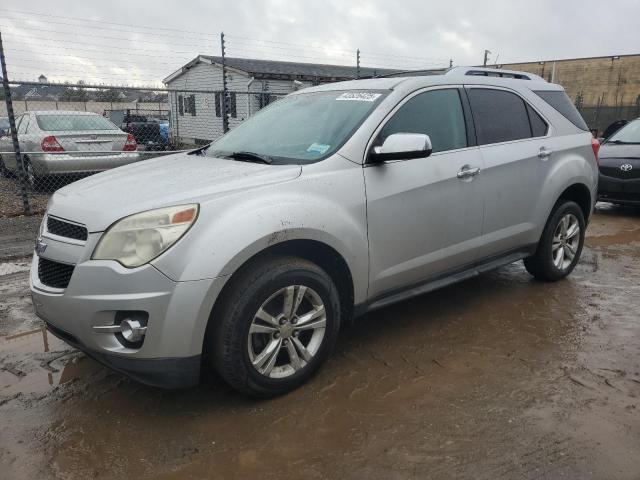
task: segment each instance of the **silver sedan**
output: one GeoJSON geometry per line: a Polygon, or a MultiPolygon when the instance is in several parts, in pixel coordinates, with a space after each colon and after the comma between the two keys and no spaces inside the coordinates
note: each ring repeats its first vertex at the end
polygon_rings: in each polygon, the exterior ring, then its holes
{"type": "MultiPolygon", "coordinates": [[[[55,175],[72,175],[98,172],[138,161],[140,157],[135,139],[132,134],[125,133],[109,120],[95,113],[70,111],[31,111],[23,114],[16,119],[16,125],[21,152],[23,152],[24,168],[28,182],[35,188],[43,184],[45,178],[55,175]]],[[[0,173],[9,176],[16,173],[19,167],[14,153],[11,135],[7,132],[0,140],[0,173]]]]}

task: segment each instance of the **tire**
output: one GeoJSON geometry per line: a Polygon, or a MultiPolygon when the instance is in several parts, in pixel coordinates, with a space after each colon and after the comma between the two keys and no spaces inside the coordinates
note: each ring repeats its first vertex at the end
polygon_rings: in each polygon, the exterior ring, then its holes
{"type": "Polygon", "coordinates": [[[330,355],[338,335],[341,319],[339,294],[330,276],[317,265],[307,260],[295,257],[277,256],[259,260],[240,271],[225,291],[221,306],[215,309],[211,319],[204,351],[212,352],[208,356],[218,374],[232,387],[238,391],[256,397],[270,397],[283,394],[302,385],[317,371],[330,355]],[[285,315],[287,296],[293,299],[292,304],[298,305],[289,309],[294,315],[285,315]],[[277,350],[281,353],[268,354],[277,350]]]}
{"type": "Polygon", "coordinates": [[[559,280],[564,278],[572,272],[579,260],[584,245],[585,225],[584,215],[580,207],[575,202],[567,200],[559,200],[547,221],[535,254],[525,259],[524,264],[528,272],[538,280],[550,282],[559,280]],[[578,225],[579,231],[573,232],[574,225],[578,225]],[[561,225],[564,221],[569,222],[561,225]]]}
{"type": "Polygon", "coordinates": [[[23,159],[24,170],[24,174],[29,185],[34,191],[41,191],[44,187],[44,178],[37,176],[28,158],[23,159]]]}

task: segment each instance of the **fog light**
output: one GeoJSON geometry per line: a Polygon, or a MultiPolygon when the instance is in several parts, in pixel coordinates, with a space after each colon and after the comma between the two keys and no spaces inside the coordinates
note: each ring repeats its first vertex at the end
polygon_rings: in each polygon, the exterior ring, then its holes
{"type": "Polygon", "coordinates": [[[134,343],[139,342],[143,338],[146,333],[146,326],[143,326],[138,320],[126,319],[120,323],[120,332],[126,341],[134,343]]]}

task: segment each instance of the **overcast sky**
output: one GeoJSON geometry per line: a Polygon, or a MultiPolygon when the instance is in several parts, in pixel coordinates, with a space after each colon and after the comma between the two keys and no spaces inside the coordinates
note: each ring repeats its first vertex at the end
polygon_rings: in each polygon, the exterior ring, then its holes
{"type": "Polygon", "coordinates": [[[163,78],[198,54],[219,54],[219,31],[227,35],[227,55],[320,63],[355,64],[355,49],[360,48],[364,66],[412,69],[447,66],[450,58],[457,65],[481,64],[484,50],[491,50],[490,60],[500,63],[592,56],[640,53],[639,0],[539,0],[535,1],[503,0],[488,2],[473,0],[428,1],[336,0],[297,1],[293,0],[198,0],[192,1],[100,0],[2,0],[0,7],[0,26],[8,60],[10,77],[35,80],[41,72],[53,80],[127,84],[158,84],[163,78]]]}

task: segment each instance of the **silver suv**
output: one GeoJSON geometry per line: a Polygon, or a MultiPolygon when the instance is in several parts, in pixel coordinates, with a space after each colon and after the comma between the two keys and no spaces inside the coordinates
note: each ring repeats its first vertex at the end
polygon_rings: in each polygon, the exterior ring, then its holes
{"type": "Polygon", "coordinates": [[[527,270],[539,280],[552,281],[568,276],[578,261],[597,190],[597,145],[561,87],[525,73],[457,68],[438,76],[367,79],[319,86],[294,93],[266,108],[206,148],[121,167],[68,185],[53,195],[38,238],[30,277],[34,308],[53,333],[107,365],[147,384],[182,388],[197,383],[203,366],[214,368],[233,388],[252,395],[269,396],[289,391],[305,382],[328,358],[341,324],[350,318],[523,259],[527,270]]]}

